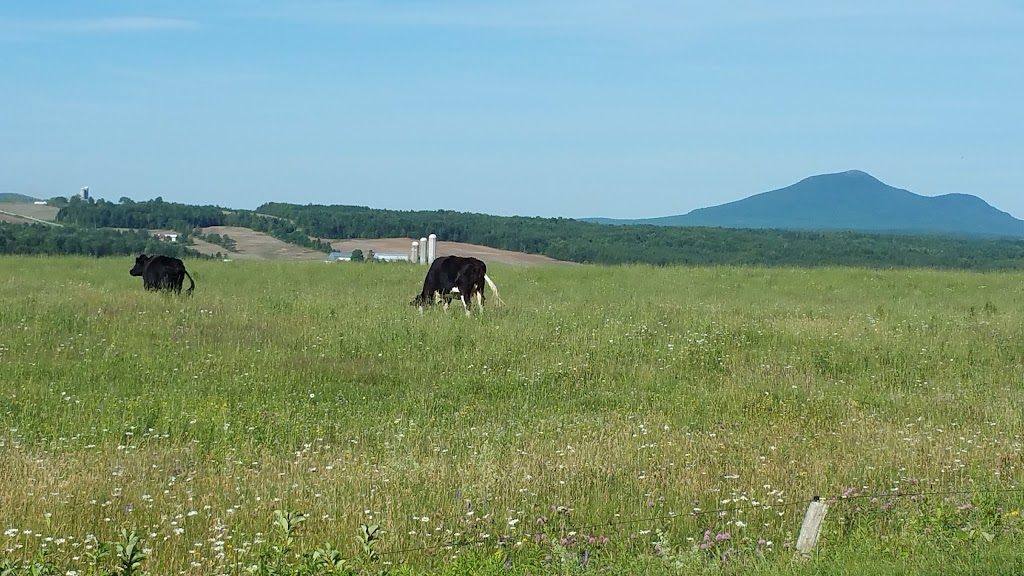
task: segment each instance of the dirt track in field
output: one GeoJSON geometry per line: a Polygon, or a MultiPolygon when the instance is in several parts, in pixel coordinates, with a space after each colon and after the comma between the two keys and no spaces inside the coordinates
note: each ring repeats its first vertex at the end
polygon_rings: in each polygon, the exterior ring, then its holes
{"type": "Polygon", "coordinates": [[[4,222],[17,223],[31,223],[31,221],[21,217],[3,213],[0,213],[0,221],[4,222]]]}

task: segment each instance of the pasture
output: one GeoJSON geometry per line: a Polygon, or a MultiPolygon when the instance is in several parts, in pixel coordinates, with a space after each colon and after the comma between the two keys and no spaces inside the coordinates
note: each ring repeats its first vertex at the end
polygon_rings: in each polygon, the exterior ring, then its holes
{"type": "Polygon", "coordinates": [[[148,293],[128,273],[132,259],[2,257],[0,263],[0,518],[0,555],[29,561],[46,548],[54,565],[86,575],[96,540],[117,540],[121,528],[136,529],[152,574],[242,574],[280,536],[273,525],[275,509],[305,512],[293,550],[304,554],[330,541],[353,566],[374,573],[520,574],[858,573],[1020,573],[1020,559],[1024,420],[1024,275],[926,271],[772,270],[746,268],[552,267],[488,266],[506,305],[466,319],[459,306],[418,315],[411,305],[427,267],[404,264],[185,261],[197,285],[192,299],[148,293]],[[809,498],[834,497],[814,556],[800,561],[792,548],[809,498]],[[376,560],[369,560],[355,538],[361,524],[381,526],[376,560]]]}

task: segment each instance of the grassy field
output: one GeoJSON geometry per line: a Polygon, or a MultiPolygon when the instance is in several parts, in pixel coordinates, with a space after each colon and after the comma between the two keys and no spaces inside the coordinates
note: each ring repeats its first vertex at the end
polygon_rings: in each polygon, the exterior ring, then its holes
{"type": "Polygon", "coordinates": [[[126,259],[0,257],[0,521],[0,551],[9,562],[37,562],[92,575],[90,563],[113,566],[116,554],[94,561],[98,541],[117,541],[122,527],[136,530],[152,574],[327,573],[244,568],[264,562],[300,566],[304,555],[330,541],[352,568],[404,574],[691,574],[843,574],[1022,573],[1022,435],[1024,431],[1024,275],[920,271],[703,269],[632,267],[489,267],[506,305],[467,319],[460,310],[417,312],[408,304],[419,288],[425,268],[406,264],[336,264],[316,262],[188,262],[197,285],[193,299],[145,293],[126,259]],[[800,561],[792,548],[810,497],[834,498],[813,557],[800,561]],[[275,509],[306,513],[286,556],[272,560],[286,521],[275,509]],[[357,540],[361,524],[381,526],[374,557],[357,540]]]}

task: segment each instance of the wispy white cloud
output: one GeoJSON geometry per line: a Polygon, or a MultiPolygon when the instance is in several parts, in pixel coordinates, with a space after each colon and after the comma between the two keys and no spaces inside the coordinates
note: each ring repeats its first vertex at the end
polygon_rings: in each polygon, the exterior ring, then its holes
{"type": "Polygon", "coordinates": [[[198,23],[193,20],[175,18],[140,16],[114,16],[106,17],[70,18],[64,19],[42,18],[0,18],[0,38],[23,38],[49,34],[70,33],[74,34],[136,32],[170,30],[184,30],[198,28],[198,23]]]}

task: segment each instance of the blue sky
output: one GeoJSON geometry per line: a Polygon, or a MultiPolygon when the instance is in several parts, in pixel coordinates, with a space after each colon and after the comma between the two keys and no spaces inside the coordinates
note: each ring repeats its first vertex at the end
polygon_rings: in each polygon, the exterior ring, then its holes
{"type": "Polygon", "coordinates": [[[1024,68],[1024,2],[991,0],[862,0],[850,2],[734,0],[711,3],[686,0],[335,0],[49,0],[2,3],[0,15],[0,189],[45,197],[73,194],[83,185],[111,201],[125,196],[251,208],[268,201],[350,204],[399,209],[448,209],[509,215],[645,217],[684,213],[790,184],[812,174],[858,169],[918,194],[970,193],[1024,219],[1024,68]]]}

